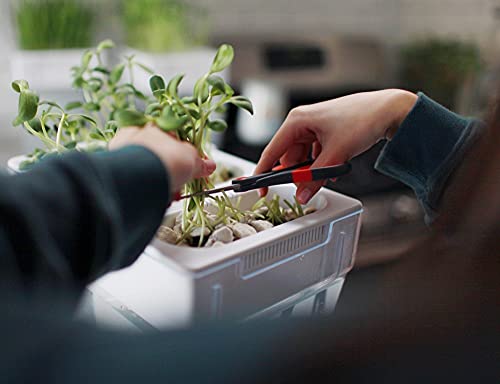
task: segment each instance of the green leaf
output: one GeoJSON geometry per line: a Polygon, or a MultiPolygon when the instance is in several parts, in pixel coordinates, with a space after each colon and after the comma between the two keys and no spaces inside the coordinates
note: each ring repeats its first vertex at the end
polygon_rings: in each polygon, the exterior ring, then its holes
{"type": "Polygon", "coordinates": [[[77,109],[82,108],[83,104],[82,102],[76,101],[75,102],[71,102],[66,104],[65,107],[65,109],[69,111],[77,109]]]}
{"type": "Polygon", "coordinates": [[[83,106],[82,106],[84,110],[92,112],[95,111],[99,111],[101,108],[99,104],[93,102],[90,102],[83,104],[83,106]]]}
{"type": "Polygon", "coordinates": [[[226,85],[224,80],[219,76],[215,75],[212,75],[207,78],[207,80],[208,84],[212,86],[215,89],[221,92],[221,93],[225,93],[226,91],[225,85],[226,85]]]}
{"type": "Polygon", "coordinates": [[[66,148],[70,150],[71,150],[75,149],[78,143],[77,141],[71,141],[67,143],[63,146],[66,148]]]}
{"type": "Polygon", "coordinates": [[[29,85],[27,81],[25,80],[15,80],[17,81],[13,81],[11,85],[12,87],[15,92],[20,93],[24,90],[29,89],[29,85]]]}
{"type": "Polygon", "coordinates": [[[86,81],[82,78],[84,77],[79,76],[75,78],[72,84],[73,88],[83,88],[83,87],[86,83],[86,81]]]}
{"type": "Polygon", "coordinates": [[[216,132],[222,132],[226,130],[227,128],[228,127],[226,122],[222,120],[218,119],[216,120],[210,121],[208,124],[209,129],[210,129],[216,132]]]}
{"type": "Polygon", "coordinates": [[[151,90],[154,94],[155,91],[164,90],[165,90],[165,83],[164,79],[160,76],[159,75],[155,75],[150,78],[149,82],[151,90]]]}
{"type": "Polygon", "coordinates": [[[111,72],[106,68],[102,67],[96,67],[91,69],[93,70],[91,71],[101,73],[106,75],[110,75],[111,72]]]}
{"type": "Polygon", "coordinates": [[[117,123],[119,127],[132,126],[143,126],[149,121],[144,114],[138,111],[129,109],[127,110],[123,110],[115,112],[115,118],[117,123]]]}
{"type": "Polygon", "coordinates": [[[138,91],[136,87],[132,84],[131,83],[127,83],[122,85],[118,88],[122,89],[127,90],[134,94],[135,96],[136,97],[142,100],[147,100],[147,98],[142,92],[138,91]]]}
{"type": "Polygon", "coordinates": [[[178,97],[178,88],[180,83],[184,77],[184,74],[179,74],[172,78],[169,82],[167,87],[167,91],[170,96],[174,97],[178,97]]]}
{"type": "Polygon", "coordinates": [[[118,65],[111,71],[110,75],[109,80],[111,84],[117,84],[121,79],[125,69],[125,63],[124,65],[123,63],[118,65]]]}
{"type": "Polygon", "coordinates": [[[188,118],[187,116],[178,117],[174,112],[170,106],[166,106],[163,110],[162,114],[156,119],[156,123],[162,130],[167,131],[172,131],[177,129],[184,125],[188,118]]]}
{"type": "Polygon", "coordinates": [[[101,140],[105,139],[102,134],[101,134],[97,132],[93,132],[91,133],[90,133],[89,137],[96,140],[101,140]]]}
{"type": "Polygon", "coordinates": [[[243,96],[236,96],[231,98],[228,102],[238,107],[246,110],[251,114],[253,115],[253,106],[250,100],[247,98],[243,96]]]}
{"type": "Polygon", "coordinates": [[[196,98],[195,98],[191,96],[187,96],[182,98],[181,97],[181,102],[185,104],[189,104],[196,103],[196,98]]]}
{"type": "Polygon", "coordinates": [[[96,49],[97,52],[100,53],[104,50],[114,48],[115,45],[113,41],[109,39],[107,39],[99,43],[99,44],[96,49]]]}
{"type": "Polygon", "coordinates": [[[154,71],[152,69],[145,65],[139,62],[134,61],[133,64],[139,67],[144,71],[149,74],[152,75],[154,74],[154,71]]]}
{"type": "Polygon", "coordinates": [[[118,125],[116,121],[112,120],[107,122],[104,128],[105,131],[108,131],[114,133],[119,129],[118,125]]]}
{"type": "Polygon", "coordinates": [[[81,67],[79,73],[83,73],[88,67],[91,61],[93,56],[93,52],[90,50],[86,50],[82,57],[82,62],[81,67]]]}
{"type": "Polygon", "coordinates": [[[234,91],[230,85],[226,83],[225,85],[225,89],[224,93],[229,96],[232,96],[234,93],[234,91]]]}
{"type": "Polygon", "coordinates": [[[78,116],[87,121],[91,123],[92,125],[97,126],[97,124],[96,120],[95,120],[91,117],[87,115],[81,114],[79,115],[78,116]]]}
{"type": "Polygon", "coordinates": [[[18,115],[14,121],[14,125],[16,126],[21,124],[32,119],[36,116],[38,109],[39,96],[31,90],[27,89],[21,92],[20,94],[18,106],[18,115]]]}
{"type": "Polygon", "coordinates": [[[30,125],[32,129],[38,132],[43,132],[42,126],[40,120],[41,119],[36,118],[31,120],[27,123],[30,125]]]}
{"type": "Polygon", "coordinates": [[[102,88],[103,84],[103,83],[102,79],[94,77],[92,78],[90,78],[87,82],[83,84],[83,88],[91,91],[92,92],[97,92],[102,88]]]}
{"type": "Polygon", "coordinates": [[[198,119],[200,118],[200,112],[197,106],[195,105],[185,105],[186,109],[190,112],[189,113],[193,118],[198,119]]]}
{"type": "Polygon", "coordinates": [[[196,100],[201,99],[202,103],[206,101],[208,99],[209,95],[209,88],[208,84],[205,80],[204,78],[200,78],[196,83],[194,89],[194,96],[196,100]]]}
{"type": "Polygon", "coordinates": [[[148,105],[145,110],[145,114],[149,115],[155,112],[156,111],[161,110],[161,104],[159,103],[152,103],[148,105]]]}
{"type": "Polygon", "coordinates": [[[33,167],[36,164],[37,160],[35,159],[28,159],[30,160],[25,160],[20,163],[19,168],[22,171],[26,171],[33,167]]]}
{"type": "Polygon", "coordinates": [[[234,56],[234,51],[232,46],[227,44],[222,44],[219,48],[213,61],[210,71],[210,73],[215,73],[223,71],[226,68],[232,63],[234,56]]]}

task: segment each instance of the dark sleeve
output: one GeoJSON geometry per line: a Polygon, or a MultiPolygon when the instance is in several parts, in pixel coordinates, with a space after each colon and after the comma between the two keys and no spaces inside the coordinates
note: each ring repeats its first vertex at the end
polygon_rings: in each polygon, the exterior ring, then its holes
{"type": "Polygon", "coordinates": [[[483,128],[483,124],[473,119],[465,118],[453,113],[420,92],[417,102],[392,139],[384,147],[376,163],[375,168],[382,173],[398,180],[412,188],[424,209],[426,214],[426,220],[431,221],[436,216],[439,206],[439,200],[447,184],[448,178],[461,162],[466,152],[478,137],[483,128]]]}
{"type": "Polygon", "coordinates": [[[60,292],[79,291],[88,283],[105,272],[127,266],[135,260],[153,236],[161,221],[169,199],[169,185],[166,170],[156,155],[143,147],[135,146],[116,151],[97,154],[73,153],[45,161],[26,174],[14,176],[0,176],[0,248],[2,252],[0,259],[0,282],[12,284],[12,291],[21,290],[29,295],[42,288],[49,294],[60,292]]]}

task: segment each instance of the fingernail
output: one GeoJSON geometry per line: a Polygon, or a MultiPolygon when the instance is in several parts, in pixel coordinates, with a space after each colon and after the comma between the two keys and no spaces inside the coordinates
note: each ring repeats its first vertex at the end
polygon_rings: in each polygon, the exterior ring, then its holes
{"type": "Polygon", "coordinates": [[[310,189],[306,188],[305,187],[302,191],[301,190],[297,196],[298,201],[302,204],[306,204],[312,196],[312,192],[310,189]]]}
{"type": "Polygon", "coordinates": [[[216,167],[216,163],[212,160],[206,160],[205,162],[207,169],[207,171],[211,173],[215,171],[216,167]]]}

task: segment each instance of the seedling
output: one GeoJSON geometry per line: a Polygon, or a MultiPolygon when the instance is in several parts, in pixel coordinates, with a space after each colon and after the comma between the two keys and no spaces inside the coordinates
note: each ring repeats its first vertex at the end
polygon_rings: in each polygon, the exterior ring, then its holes
{"type": "Polygon", "coordinates": [[[72,68],[73,87],[81,92],[82,99],[62,106],[53,101],[40,100],[38,94],[30,88],[27,80],[17,80],[12,83],[13,90],[19,94],[18,117],[13,121],[14,126],[22,125],[26,131],[39,139],[44,144],[44,148],[38,149],[21,164],[21,169],[25,170],[48,154],[60,153],[77,148],[90,151],[105,148],[107,142],[113,138],[117,130],[117,126],[114,115],[119,110],[127,109],[132,110],[136,108],[138,103],[144,103],[147,98],[133,86],[134,70],[136,68],[152,73],[148,68],[138,62],[132,57],[127,57],[123,62],[112,68],[107,68],[104,64],[103,55],[115,46],[111,40],[105,40],[94,49],[89,49],[84,53],[80,64],[72,68]],[[124,71],[129,71],[130,82],[123,82],[124,71]]]}

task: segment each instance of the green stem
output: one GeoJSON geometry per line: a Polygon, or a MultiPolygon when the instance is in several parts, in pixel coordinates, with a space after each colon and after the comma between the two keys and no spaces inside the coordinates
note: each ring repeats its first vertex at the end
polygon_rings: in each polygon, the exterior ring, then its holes
{"type": "Polygon", "coordinates": [[[38,138],[50,149],[52,149],[57,148],[57,144],[52,140],[47,138],[42,135],[41,135],[30,126],[28,122],[24,122],[24,126],[26,130],[27,130],[33,135],[38,138]]]}
{"type": "MultiPolygon", "coordinates": [[[[66,117],[66,114],[63,113],[61,117],[61,119],[58,126],[58,129],[56,137],[56,144],[58,148],[61,146],[60,143],[62,135],[63,125],[65,121],[66,117]]],[[[58,150],[59,152],[59,149],[58,150]]]]}

